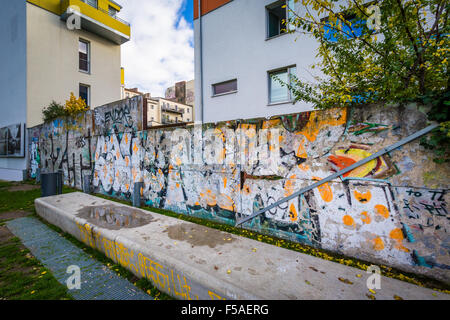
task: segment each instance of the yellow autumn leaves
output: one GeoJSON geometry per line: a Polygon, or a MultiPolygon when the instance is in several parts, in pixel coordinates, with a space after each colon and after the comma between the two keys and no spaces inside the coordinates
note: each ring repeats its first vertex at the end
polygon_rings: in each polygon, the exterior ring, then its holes
{"type": "Polygon", "coordinates": [[[85,100],[80,97],[77,99],[74,94],[75,93],[71,92],[70,99],[66,100],[65,107],[64,107],[67,114],[72,116],[85,111],[88,111],[91,107],[87,106],[85,100]]]}

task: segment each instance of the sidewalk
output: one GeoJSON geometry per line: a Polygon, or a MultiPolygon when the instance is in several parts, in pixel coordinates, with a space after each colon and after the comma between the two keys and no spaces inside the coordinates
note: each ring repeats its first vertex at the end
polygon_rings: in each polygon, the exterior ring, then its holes
{"type": "Polygon", "coordinates": [[[35,202],[37,214],[92,247],[97,249],[138,276],[148,278],[161,290],[179,299],[284,299],[288,300],[303,299],[347,299],[366,300],[370,299],[385,300],[389,299],[450,300],[450,295],[394,279],[381,276],[381,290],[370,291],[367,287],[366,282],[369,275],[365,271],[227,233],[121,204],[82,193],[73,193],[58,196],[38,199],[35,202]]]}
{"type": "Polygon", "coordinates": [[[61,284],[66,285],[66,281],[71,275],[66,272],[69,266],[75,265],[81,268],[81,286],[80,290],[69,290],[68,292],[75,300],[153,300],[153,298],[137,288],[127,280],[120,277],[112,271],[102,264],[91,258],[80,249],[35,218],[21,218],[7,222],[7,226],[10,231],[22,241],[22,242],[43,265],[50,270],[54,276],[61,284]]]}

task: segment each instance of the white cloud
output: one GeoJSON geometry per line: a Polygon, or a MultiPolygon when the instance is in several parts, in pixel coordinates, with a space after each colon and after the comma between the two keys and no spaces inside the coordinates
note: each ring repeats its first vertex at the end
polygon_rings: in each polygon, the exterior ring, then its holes
{"type": "Polygon", "coordinates": [[[193,29],[182,16],[181,11],[187,0],[129,0],[120,2],[124,7],[119,14],[121,18],[131,23],[131,40],[122,46],[122,65],[125,69],[125,85],[129,88],[137,87],[143,92],[150,92],[152,96],[163,96],[166,88],[172,86],[175,82],[194,79],[193,29]]]}

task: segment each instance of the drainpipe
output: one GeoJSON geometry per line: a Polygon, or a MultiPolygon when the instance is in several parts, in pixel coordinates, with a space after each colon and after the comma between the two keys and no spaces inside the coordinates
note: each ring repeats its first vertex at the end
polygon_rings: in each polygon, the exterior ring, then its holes
{"type": "Polygon", "coordinates": [[[204,122],[204,118],[203,97],[203,54],[202,33],[202,10],[201,12],[202,4],[202,0],[198,0],[198,9],[199,29],[199,42],[200,58],[199,56],[200,62],[200,104],[199,104],[201,111],[201,120],[203,124],[204,122]]]}

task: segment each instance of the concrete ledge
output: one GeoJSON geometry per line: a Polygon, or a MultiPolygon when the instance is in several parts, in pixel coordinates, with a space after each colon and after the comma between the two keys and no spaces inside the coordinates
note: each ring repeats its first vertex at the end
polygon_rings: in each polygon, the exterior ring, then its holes
{"type": "MultiPolygon", "coordinates": [[[[61,228],[89,246],[98,250],[139,277],[145,277],[161,290],[178,299],[238,299],[267,299],[368,299],[367,294],[371,294],[365,282],[370,275],[361,270],[230,234],[184,221],[124,205],[82,193],[72,193],[52,197],[36,199],[35,203],[37,213],[49,222],[61,228]]],[[[394,295],[407,299],[450,299],[449,295],[381,276],[381,287],[374,296],[378,299],[394,299],[394,295]]]]}
{"type": "MultiPolygon", "coordinates": [[[[26,180],[26,170],[16,169],[14,169],[0,168],[0,180],[11,181],[19,182],[22,181],[26,180]]],[[[16,159],[11,159],[14,160],[16,159]]]]}

